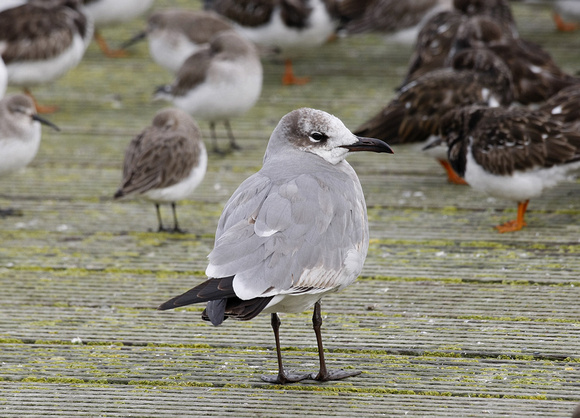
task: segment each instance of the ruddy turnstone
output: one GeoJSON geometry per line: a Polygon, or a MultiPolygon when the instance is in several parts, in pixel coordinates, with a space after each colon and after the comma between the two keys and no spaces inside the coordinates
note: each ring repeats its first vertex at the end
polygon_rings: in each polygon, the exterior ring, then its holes
{"type": "Polygon", "coordinates": [[[94,22],[95,27],[94,36],[97,43],[104,54],[110,57],[125,57],[126,53],[123,49],[117,50],[110,49],[104,38],[100,35],[99,28],[110,25],[114,25],[124,23],[133,19],[145,13],[152,5],[155,0],[82,0],[85,6],[85,10],[87,14],[94,22]]]}
{"type": "MultiPolygon", "coordinates": [[[[0,100],[0,177],[10,174],[28,165],[35,157],[39,148],[41,137],[41,123],[50,126],[56,130],[60,130],[58,127],[45,119],[38,116],[32,99],[25,95],[17,94],[7,96],[0,100]]],[[[10,209],[0,210],[0,216],[6,216],[16,213],[10,209]]]]}
{"type": "MultiPolygon", "coordinates": [[[[511,74],[505,63],[491,52],[481,49],[463,50],[455,56],[451,67],[431,71],[402,87],[393,100],[382,110],[355,130],[356,135],[375,137],[380,139],[387,140],[392,144],[400,144],[414,142],[435,141],[434,137],[438,135],[440,120],[448,111],[457,107],[473,104],[492,106],[509,105],[513,99],[511,74]]],[[[428,154],[437,159],[447,172],[449,181],[458,184],[466,183],[454,173],[447,160],[447,147],[427,146],[428,154]]]]}
{"type": "Polygon", "coordinates": [[[454,43],[456,34],[459,27],[465,18],[462,14],[454,10],[450,10],[437,13],[426,21],[418,34],[413,53],[411,57],[406,77],[403,81],[401,87],[429,72],[447,66],[449,54],[454,43]]]}
{"type": "Polygon", "coordinates": [[[488,108],[476,106],[470,106],[450,111],[444,116],[441,122],[440,136],[449,144],[449,160],[455,171],[466,180],[471,187],[492,196],[518,201],[517,218],[495,228],[502,233],[520,230],[525,225],[524,216],[530,199],[540,196],[544,189],[552,187],[566,178],[571,171],[580,169],[580,131],[553,119],[552,115],[541,111],[534,111],[524,108],[488,108]]]}
{"type": "Polygon", "coordinates": [[[207,166],[207,153],[201,137],[200,131],[195,121],[187,114],[179,109],[170,108],[159,111],[153,119],[152,124],[132,139],[125,153],[122,182],[114,197],[116,199],[128,196],[137,195],[154,202],[159,224],[158,231],[183,232],[180,228],[177,219],[175,202],[189,197],[204,178],[207,166]],[[171,203],[174,221],[174,229],[164,228],[160,211],[160,203],[171,203]]]}
{"type": "Polygon", "coordinates": [[[364,195],[357,175],[345,159],[349,153],[359,151],[392,152],[388,145],[380,140],[355,137],[338,118],[318,110],[303,108],[291,112],[282,118],[270,137],[261,170],[244,181],[227,202],[218,224],[214,248],[209,255],[209,264],[206,270],[207,280],[190,290],[163,303],[158,309],[165,310],[196,303],[207,302],[202,318],[218,325],[228,318],[250,320],[262,312],[270,312],[278,359],[278,375],[261,377],[265,382],[282,384],[307,379],[322,381],[336,380],[358,375],[359,371],[331,371],[326,368],[321,332],[322,319],[320,301],[324,295],[340,290],[353,283],[362,269],[369,245],[368,222],[364,195]],[[319,372],[310,374],[289,374],[283,367],[279,336],[280,321],[277,312],[301,312],[314,304],[313,326],[317,339],[320,364],[319,372]]]}
{"type": "Polygon", "coordinates": [[[373,32],[378,32],[388,34],[395,34],[395,39],[404,41],[408,39],[415,40],[419,30],[429,18],[439,12],[451,9],[452,0],[410,0],[406,1],[394,0],[370,0],[346,1],[337,1],[336,7],[343,22],[339,28],[339,32],[349,35],[373,32]]]}
{"type": "Polygon", "coordinates": [[[558,120],[564,123],[573,125],[580,128],[580,84],[576,84],[563,89],[553,96],[548,99],[545,103],[539,106],[538,110],[542,111],[551,115],[554,120],[558,120]]]}
{"type": "Polygon", "coordinates": [[[205,7],[225,16],[233,22],[237,30],[246,38],[258,45],[276,48],[286,57],[286,68],[282,80],[282,84],[305,84],[309,78],[299,78],[294,75],[291,58],[301,50],[320,46],[328,40],[336,31],[339,21],[333,0],[205,0],[205,7]]]}
{"type": "Polygon", "coordinates": [[[510,35],[513,38],[518,38],[519,34],[517,28],[510,6],[507,0],[453,0],[454,8],[467,16],[487,16],[499,25],[505,33],[510,35]]]}
{"type": "Polygon", "coordinates": [[[149,46],[150,55],[157,64],[167,69],[172,73],[176,73],[188,57],[208,45],[210,40],[221,31],[233,29],[232,25],[218,14],[208,11],[194,11],[178,9],[169,9],[165,10],[158,10],[151,14],[148,20],[146,29],[124,44],[123,49],[142,39],[147,38],[149,46]]]}
{"type": "Polygon", "coordinates": [[[254,106],[260,95],[262,86],[262,66],[255,45],[241,36],[235,30],[219,32],[210,42],[208,46],[190,56],[180,68],[173,83],[158,88],[154,97],[171,101],[177,106],[198,119],[204,119],[209,121],[214,150],[218,151],[217,140],[215,132],[215,121],[224,120],[232,149],[238,148],[229,123],[229,119],[242,115],[254,106]]]}
{"type": "MultiPolygon", "coordinates": [[[[92,24],[81,11],[82,7],[79,0],[30,0],[29,2],[16,7],[9,8],[0,12],[0,46],[5,46],[1,55],[6,65],[9,85],[22,86],[26,94],[31,95],[29,88],[35,85],[47,83],[59,78],[77,65],[82,58],[92,35],[92,24]]],[[[40,106],[35,102],[38,112],[45,113],[55,111],[56,107],[40,106]]]]}
{"type": "Polygon", "coordinates": [[[511,71],[514,84],[515,100],[523,104],[527,104],[545,101],[560,90],[571,85],[580,83],[580,78],[568,74],[558,67],[550,55],[537,44],[520,38],[509,39],[504,36],[505,32],[491,17],[478,16],[465,21],[458,30],[453,49],[453,54],[464,48],[480,47],[489,49],[506,62],[511,71]]]}

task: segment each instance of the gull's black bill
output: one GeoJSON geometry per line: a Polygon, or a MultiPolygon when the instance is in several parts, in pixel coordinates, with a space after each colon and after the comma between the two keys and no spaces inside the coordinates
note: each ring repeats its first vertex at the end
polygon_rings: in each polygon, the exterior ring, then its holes
{"type": "Polygon", "coordinates": [[[355,151],[353,152],[362,151],[368,151],[380,153],[387,153],[394,154],[394,152],[388,144],[383,141],[379,139],[363,137],[357,137],[358,141],[355,143],[348,145],[343,145],[340,147],[346,148],[350,151],[355,151]]]}
{"type": "Polygon", "coordinates": [[[37,115],[32,115],[32,119],[37,121],[41,123],[51,127],[57,131],[60,131],[60,128],[51,122],[37,115]]]}

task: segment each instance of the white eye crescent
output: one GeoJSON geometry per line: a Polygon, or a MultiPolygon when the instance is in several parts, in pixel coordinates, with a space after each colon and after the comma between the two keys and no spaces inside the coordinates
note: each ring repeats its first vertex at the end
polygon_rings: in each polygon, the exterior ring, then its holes
{"type": "Polygon", "coordinates": [[[325,142],[328,137],[326,134],[318,132],[314,131],[316,132],[312,132],[309,136],[309,139],[313,142],[325,142]]]}

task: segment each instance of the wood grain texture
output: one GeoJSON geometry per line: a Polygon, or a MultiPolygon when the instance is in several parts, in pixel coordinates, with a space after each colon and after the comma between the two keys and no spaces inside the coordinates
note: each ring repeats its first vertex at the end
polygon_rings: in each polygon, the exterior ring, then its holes
{"type": "MultiPolygon", "coordinates": [[[[268,137],[282,115],[303,105],[330,111],[353,129],[385,105],[405,75],[412,48],[386,42],[381,36],[361,36],[337,41],[295,60],[296,72],[312,76],[310,85],[285,87],[278,84],[284,66],[271,57],[263,58],[265,86],[257,106],[231,123],[242,150],[225,157],[211,154],[206,177],[191,200],[179,204],[180,222],[190,233],[182,235],[149,232],[156,214],[149,204],[135,200],[118,203],[111,198],[121,178],[123,152],[128,143],[166,103],[151,102],[154,86],[169,82],[173,77],[151,61],[145,44],[135,46],[127,60],[105,60],[93,43],[82,63],[61,80],[34,91],[39,100],[58,104],[62,110],[50,118],[63,132],[44,130],[39,155],[25,171],[0,179],[0,206],[21,208],[23,216],[0,219],[0,416],[109,416],[113,417],[362,415],[425,416],[570,416],[580,398],[580,276],[580,183],[575,179],[561,184],[530,204],[526,228],[514,234],[497,234],[492,226],[514,215],[511,202],[486,198],[466,187],[448,185],[441,167],[411,145],[398,146],[393,156],[355,155],[349,160],[360,176],[369,209],[371,244],[362,277],[342,293],[323,299],[323,330],[329,366],[362,369],[360,377],[321,385],[309,382],[280,387],[261,383],[260,374],[276,370],[274,342],[267,315],[246,323],[227,321],[215,328],[199,319],[203,306],[162,313],[154,309],[159,303],[201,282],[222,206],[241,181],[260,168],[268,137]]],[[[542,44],[566,71],[578,69],[578,34],[556,34],[547,7],[513,4],[521,35],[542,44]]],[[[301,372],[317,368],[315,337],[310,324],[311,312],[282,316],[281,338],[287,366],[301,372]]],[[[145,27],[145,16],[125,26],[107,29],[105,35],[121,43],[145,27]]],[[[155,9],[180,6],[200,10],[201,2],[157,0],[155,9]]],[[[200,122],[205,140],[209,138],[208,125],[200,122]]]]}

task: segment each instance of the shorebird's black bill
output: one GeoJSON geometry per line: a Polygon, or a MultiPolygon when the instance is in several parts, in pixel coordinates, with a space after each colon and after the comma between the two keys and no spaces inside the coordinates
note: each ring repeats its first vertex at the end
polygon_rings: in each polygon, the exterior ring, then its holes
{"type": "Polygon", "coordinates": [[[54,130],[59,131],[60,131],[60,128],[51,122],[37,115],[32,115],[32,119],[37,121],[45,125],[52,127],[54,130]]]}
{"type": "Polygon", "coordinates": [[[129,47],[146,38],[147,34],[145,31],[139,33],[130,39],[124,42],[120,47],[121,49],[125,49],[129,47]]]}
{"type": "Polygon", "coordinates": [[[355,143],[348,145],[343,145],[340,147],[346,148],[350,151],[358,152],[359,151],[367,151],[381,153],[387,153],[394,154],[394,152],[389,145],[385,142],[379,139],[363,137],[357,137],[358,141],[355,143]]]}

